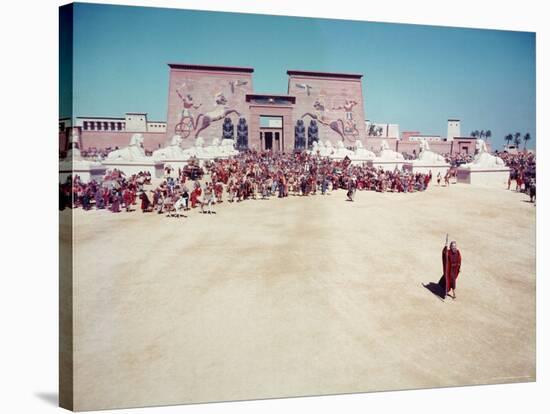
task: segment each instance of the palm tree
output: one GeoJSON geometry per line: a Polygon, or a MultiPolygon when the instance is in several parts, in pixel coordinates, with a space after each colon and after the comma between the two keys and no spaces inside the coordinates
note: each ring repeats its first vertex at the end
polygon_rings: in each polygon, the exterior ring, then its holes
{"type": "Polygon", "coordinates": [[[492,134],[491,130],[486,130],[485,133],[486,140],[488,140],[492,135],[492,134]]]}
{"type": "Polygon", "coordinates": [[[531,137],[530,133],[526,133],[523,138],[524,142],[524,150],[526,150],[527,140],[528,142],[531,138],[531,137]]]}
{"type": "Polygon", "coordinates": [[[476,131],[472,131],[470,135],[475,138],[479,137],[480,133],[478,130],[474,130],[476,131]]]}
{"type": "Polygon", "coordinates": [[[480,140],[481,139],[483,139],[486,134],[485,130],[481,130],[479,133],[480,140]]]}
{"type": "Polygon", "coordinates": [[[521,138],[520,140],[521,134],[518,132],[517,131],[514,135],[514,141],[513,141],[516,146],[516,149],[520,147],[519,146],[521,143],[521,138]]]}
{"type": "Polygon", "coordinates": [[[504,138],[507,143],[507,145],[511,145],[510,144],[514,138],[512,134],[509,134],[504,137],[504,138]]]}

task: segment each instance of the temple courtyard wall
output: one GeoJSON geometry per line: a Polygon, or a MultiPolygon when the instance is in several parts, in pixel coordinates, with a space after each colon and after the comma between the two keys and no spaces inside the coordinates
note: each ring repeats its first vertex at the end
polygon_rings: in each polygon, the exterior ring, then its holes
{"type": "MultiPolygon", "coordinates": [[[[100,149],[109,148],[123,148],[128,146],[130,139],[135,132],[100,131],[81,131],[79,136],[80,138],[80,148],[84,150],[94,147],[100,149]]],[[[150,152],[165,146],[167,143],[167,134],[165,133],[140,132],[144,138],[144,148],[150,152]]]]}

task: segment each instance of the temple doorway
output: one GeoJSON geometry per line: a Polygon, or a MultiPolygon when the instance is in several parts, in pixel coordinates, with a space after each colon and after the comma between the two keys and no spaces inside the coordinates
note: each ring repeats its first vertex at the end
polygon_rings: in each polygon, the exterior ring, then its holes
{"type": "Polygon", "coordinates": [[[274,152],[280,152],[284,151],[283,122],[283,116],[260,116],[260,148],[263,150],[270,150],[274,152]]]}

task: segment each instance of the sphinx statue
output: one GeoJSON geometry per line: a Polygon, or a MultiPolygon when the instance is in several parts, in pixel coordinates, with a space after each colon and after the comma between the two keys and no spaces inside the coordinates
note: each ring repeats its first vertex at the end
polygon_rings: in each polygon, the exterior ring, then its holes
{"type": "Polygon", "coordinates": [[[319,131],[316,119],[312,119],[308,128],[307,135],[308,135],[308,139],[307,146],[308,144],[308,149],[311,149],[314,141],[319,141],[319,131]]]}
{"type": "Polygon", "coordinates": [[[220,154],[223,156],[234,156],[239,154],[239,151],[235,149],[235,141],[232,139],[224,139],[221,141],[220,148],[220,154]]]}
{"type": "Polygon", "coordinates": [[[213,157],[219,156],[220,154],[220,140],[217,138],[213,138],[211,144],[211,145],[205,147],[204,150],[207,154],[213,157]]]}
{"type": "Polygon", "coordinates": [[[451,165],[447,162],[443,156],[432,151],[428,142],[425,138],[419,141],[420,147],[420,151],[417,157],[417,159],[410,161],[413,173],[419,172],[424,173],[428,173],[446,175],[451,165]]]}
{"type": "Polygon", "coordinates": [[[321,141],[317,142],[318,141],[314,141],[312,145],[312,149],[309,151],[308,152],[312,155],[326,156],[326,148],[321,141]]]}
{"type": "Polygon", "coordinates": [[[224,139],[220,141],[218,138],[213,138],[211,144],[207,146],[204,145],[204,138],[200,137],[197,137],[193,146],[182,151],[186,160],[192,157],[194,157],[202,160],[220,158],[227,158],[238,154],[238,152],[235,148],[235,140],[231,139],[224,139]]]}
{"type": "Polygon", "coordinates": [[[139,172],[148,171],[152,177],[162,177],[164,169],[164,160],[155,159],[150,156],[146,156],[143,144],[145,139],[141,133],[136,133],[131,136],[129,145],[124,148],[110,152],[102,162],[103,165],[109,169],[118,169],[128,176],[139,172]]]}
{"type": "Polygon", "coordinates": [[[337,144],[335,152],[334,150],[331,157],[334,158],[342,158],[349,157],[350,159],[354,156],[354,152],[344,147],[344,145],[342,141],[338,141],[337,144]]]}
{"type": "Polygon", "coordinates": [[[159,149],[153,152],[152,157],[156,160],[183,160],[188,159],[189,156],[185,154],[183,149],[181,147],[181,143],[184,141],[180,135],[174,135],[171,139],[169,144],[167,147],[159,149]]]}
{"type": "Polygon", "coordinates": [[[220,158],[226,158],[238,154],[238,151],[235,150],[235,143],[233,139],[225,139],[221,141],[217,138],[213,138],[211,145],[204,148],[204,157],[209,159],[220,158]]]}
{"type": "MultiPolygon", "coordinates": [[[[311,149],[311,154],[316,155],[319,153],[320,153],[320,147],[318,142],[314,142],[311,149]]],[[[298,149],[296,144],[296,140],[295,143],[295,149],[298,149]]]]}
{"type": "Polygon", "coordinates": [[[420,142],[420,152],[418,156],[417,161],[427,164],[446,164],[446,161],[444,157],[430,150],[429,142],[425,139],[421,139],[420,142]]]}
{"type": "Polygon", "coordinates": [[[471,184],[493,185],[503,189],[509,179],[510,173],[510,168],[506,166],[502,158],[489,154],[486,143],[481,139],[477,139],[475,143],[475,154],[472,162],[462,165],[457,168],[457,182],[471,184]]]}
{"type": "Polygon", "coordinates": [[[365,148],[360,140],[356,140],[355,145],[356,149],[352,158],[354,159],[361,160],[370,160],[375,158],[376,157],[375,153],[365,148]]]}
{"type": "Polygon", "coordinates": [[[190,158],[191,157],[204,157],[206,154],[204,148],[204,138],[200,137],[195,138],[195,142],[193,146],[184,150],[183,151],[186,157],[190,158]]]}
{"type": "Polygon", "coordinates": [[[404,161],[404,159],[403,155],[397,152],[390,149],[388,144],[386,140],[382,140],[380,152],[377,158],[384,161],[404,161]]]}
{"type": "Polygon", "coordinates": [[[316,146],[320,156],[324,157],[328,157],[332,155],[334,151],[334,150],[331,143],[327,140],[325,144],[321,141],[314,141],[314,146],[316,146]]]}
{"type": "Polygon", "coordinates": [[[71,161],[79,160],[83,160],[80,150],[79,145],[79,137],[77,129],[72,128],[69,135],[69,147],[64,160],[71,161]]]}
{"type": "Polygon", "coordinates": [[[225,117],[222,127],[222,140],[228,139],[233,140],[234,138],[234,126],[230,118],[229,117],[225,117]]]}
{"type": "Polygon", "coordinates": [[[301,151],[305,149],[306,145],[305,128],[304,122],[302,119],[298,119],[295,128],[295,150],[301,151]]]}
{"type": "Polygon", "coordinates": [[[65,182],[66,178],[74,174],[78,174],[80,178],[83,182],[88,182],[94,179],[99,179],[105,173],[106,168],[102,166],[100,162],[85,159],[81,154],[79,146],[79,137],[77,128],[71,128],[69,138],[69,147],[66,155],[59,163],[59,182],[65,182]]]}
{"type": "Polygon", "coordinates": [[[129,144],[127,147],[110,152],[107,156],[107,161],[142,161],[147,159],[143,145],[144,139],[143,135],[139,133],[134,133],[131,137],[129,144]]]}
{"type": "Polygon", "coordinates": [[[476,139],[476,153],[472,162],[470,163],[464,164],[460,167],[470,169],[502,169],[506,168],[504,161],[500,157],[494,156],[489,153],[485,142],[481,139],[476,139]]]}
{"type": "Polygon", "coordinates": [[[248,148],[248,126],[245,118],[239,118],[239,120],[237,126],[237,149],[240,150],[244,150],[248,148]]]}

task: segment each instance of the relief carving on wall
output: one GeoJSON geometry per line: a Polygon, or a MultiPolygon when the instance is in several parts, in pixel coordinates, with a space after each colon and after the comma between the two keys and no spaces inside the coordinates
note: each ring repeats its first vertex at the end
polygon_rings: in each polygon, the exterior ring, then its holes
{"type": "Polygon", "coordinates": [[[344,110],[344,117],[343,121],[344,125],[344,134],[347,136],[358,137],[359,133],[356,122],[353,116],[353,108],[359,103],[354,100],[350,100],[346,98],[343,104],[333,107],[333,110],[344,110]]]}
{"type": "Polygon", "coordinates": [[[314,112],[308,112],[304,113],[301,117],[302,119],[308,116],[313,119],[319,122],[320,124],[328,127],[339,135],[342,141],[346,141],[345,127],[345,123],[341,118],[337,118],[333,115],[328,113],[331,112],[326,109],[323,96],[319,95],[316,99],[313,105],[314,112]]]}
{"type": "MultiPolygon", "coordinates": [[[[179,122],[175,126],[174,133],[181,135],[183,139],[193,135],[196,139],[201,132],[207,128],[213,123],[221,120],[233,113],[240,117],[240,113],[229,102],[224,92],[220,91],[214,94],[213,101],[209,111],[196,114],[197,110],[204,104],[202,103],[195,104],[191,92],[193,89],[193,82],[187,79],[176,92],[181,101],[182,109],[179,122]]],[[[232,81],[228,81],[227,92],[233,96],[244,86],[248,84],[248,81],[242,80],[236,80],[232,81]]]]}

